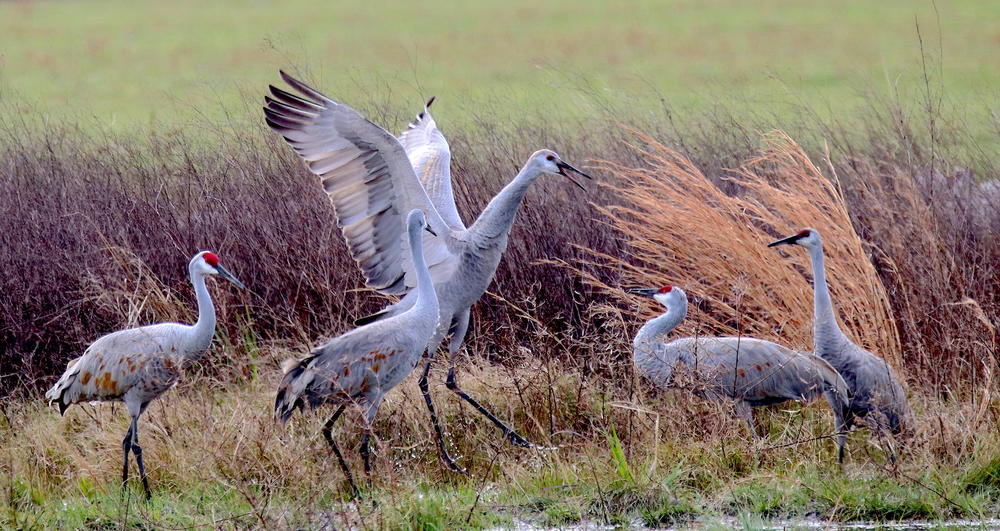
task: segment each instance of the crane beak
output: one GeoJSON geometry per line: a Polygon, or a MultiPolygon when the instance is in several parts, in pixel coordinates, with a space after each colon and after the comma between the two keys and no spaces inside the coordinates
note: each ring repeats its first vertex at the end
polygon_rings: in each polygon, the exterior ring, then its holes
{"type": "Polygon", "coordinates": [[[657,292],[658,294],[658,289],[654,288],[645,288],[633,287],[626,290],[630,294],[638,295],[646,297],[653,297],[657,292]]]}
{"type": "Polygon", "coordinates": [[[772,242],[767,245],[769,247],[774,247],[779,245],[788,244],[794,244],[802,237],[795,233],[794,235],[781,239],[772,242]]]}
{"type": "Polygon", "coordinates": [[[592,179],[592,177],[580,170],[565,162],[560,160],[556,164],[559,169],[559,174],[565,177],[582,190],[586,190],[584,186],[570,175],[568,172],[576,173],[588,179],[592,179]]]}
{"type": "Polygon", "coordinates": [[[215,267],[221,277],[226,279],[233,283],[241,289],[246,290],[246,286],[227,270],[220,264],[215,267]]]}
{"type": "Polygon", "coordinates": [[[427,225],[425,225],[425,230],[432,235],[436,237],[439,235],[432,229],[431,228],[429,224],[427,225]]]}

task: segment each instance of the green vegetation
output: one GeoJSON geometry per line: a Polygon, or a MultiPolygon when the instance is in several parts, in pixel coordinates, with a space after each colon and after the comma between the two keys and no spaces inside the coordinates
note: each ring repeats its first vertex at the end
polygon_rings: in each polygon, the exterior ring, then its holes
{"type": "MultiPolygon", "coordinates": [[[[674,108],[711,110],[721,98],[751,110],[787,115],[790,104],[806,102],[835,114],[854,110],[861,101],[858,89],[871,87],[886,94],[922,86],[921,49],[916,28],[918,22],[931,75],[942,82],[946,101],[981,109],[995,105],[1000,72],[996,65],[996,39],[1000,32],[1000,4],[986,0],[849,2],[743,1],[735,0],[613,3],[571,0],[454,3],[450,1],[316,3],[309,0],[197,2],[79,0],[0,3],[0,86],[36,103],[39,110],[56,119],[96,117],[98,122],[120,130],[154,125],[184,127],[196,114],[218,117],[222,106],[237,114],[254,113],[266,85],[275,82],[277,68],[305,69],[315,85],[359,107],[384,99],[412,113],[430,94],[440,97],[439,118],[452,129],[468,121],[486,105],[526,116],[580,116],[605,99],[643,113],[660,107],[661,101],[674,108]]],[[[991,129],[987,122],[971,116],[976,135],[983,136],[991,129]]]]}
{"type": "Polygon", "coordinates": [[[968,491],[1000,490],[1000,456],[996,456],[983,465],[971,468],[968,474],[964,477],[962,482],[968,491]]]}

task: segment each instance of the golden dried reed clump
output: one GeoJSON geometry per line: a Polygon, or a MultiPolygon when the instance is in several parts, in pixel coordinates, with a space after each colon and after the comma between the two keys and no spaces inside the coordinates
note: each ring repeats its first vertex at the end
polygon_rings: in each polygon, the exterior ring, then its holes
{"type": "MultiPolygon", "coordinates": [[[[632,131],[641,144],[634,146],[649,166],[636,168],[605,161],[596,163],[616,178],[606,185],[622,201],[616,206],[595,206],[609,224],[621,232],[628,244],[624,257],[591,251],[589,264],[600,264],[620,271],[624,282],[646,286],[676,285],[684,288],[697,303],[691,306],[688,319],[682,326],[684,334],[740,334],[772,339],[799,349],[811,348],[813,312],[811,277],[808,255],[798,248],[776,249],[766,247],[769,242],[805,227],[817,228],[823,236],[829,282],[845,333],[857,342],[900,366],[900,345],[886,291],[865,252],[865,245],[853,229],[844,200],[832,181],[812,163],[802,148],[780,130],[762,136],[761,153],[726,178],[727,192],[711,181],[685,157],[643,134],[632,131]]],[[[620,286],[609,286],[590,275],[591,284],[622,300],[629,299],[620,286]]],[[[641,320],[663,310],[654,304],[646,302],[641,320]]]]}
{"type": "Polygon", "coordinates": [[[104,253],[108,256],[108,267],[98,276],[89,271],[85,271],[81,280],[81,295],[83,300],[93,305],[96,311],[123,317],[122,327],[135,327],[158,321],[193,322],[197,317],[196,309],[182,301],[153,273],[148,265],[133,250],[120,246],[110,245],[105,241],[104,253]]]}

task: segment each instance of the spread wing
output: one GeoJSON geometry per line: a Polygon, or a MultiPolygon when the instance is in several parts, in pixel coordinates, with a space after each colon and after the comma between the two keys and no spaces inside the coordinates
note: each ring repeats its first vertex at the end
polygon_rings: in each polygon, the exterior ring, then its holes
{"type": "Polygon", "coordinates": [[[435,283],[453,273],[458,259],[449,250],[446,240],[452,238],[451,230],[440,215],[419,181],[403,147],[393,135],[365,118],[352,108],[329,98],[281,71],[282,78],[302,96],[270,86],[273,97],[265,97],[265,122],[292,146],[313,173],[318,176],[334,207],[338,221],[351,254],[363,272],[368,286],[385,294],[403,294],[417,284],[405,238],[404,217],[412,209],[419,208],[425,212],[429,225],[440,236],[424,235],[425,257],[435,283]]]}
{"type": "Polygon", "coordinates": [[[456,230],[465,230],[465,226],[457,210],[451,182],[450,165],[450,148],[444,136],[437,127],[434,119],[428,110],[434,101],[432,97],[415,119],[399,137],[399,142],[404,148],[417,176],[433,204],[449,227],[456,230]]]}

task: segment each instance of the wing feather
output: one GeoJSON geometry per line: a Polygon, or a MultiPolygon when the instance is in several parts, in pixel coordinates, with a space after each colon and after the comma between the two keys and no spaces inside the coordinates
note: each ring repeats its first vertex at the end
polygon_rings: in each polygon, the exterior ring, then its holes
{"type": "Polygon", "coordinates": [[[386,294],[404,294],[416,284],[403,227],[403,216],[414,208],[422,209],[439,237],[424,236],[425,255],[433,278],[440,281],[454,271],[458,258],[449,250],[447,238],[453,238],[452,231],[465,226],[456,226],[442,218],[438,206],[426,192],[400,142],[387,131],[366,119],[349,106],[335,101],[309,86],[282,72],[282,77],[299,95],[271,86],[271,96],[265,97],[265,123],[283,137],[300,156],[310,171],[317,176],[334,207],[338,222],[352,256],[362,270],[368,286],[386,294]]]}
{"type": "Polygon", "coordinates": [[[450,163],[450,148],[445,137],[437,127],[434,119],[428,110],[435,98],[431,98],[415,119],[399,137],[400,144],[403,146],[416,174],[434,205],[447,225],[456,230],[462,230],[466,228],[457,210],[451,182],[450,163]]]}

